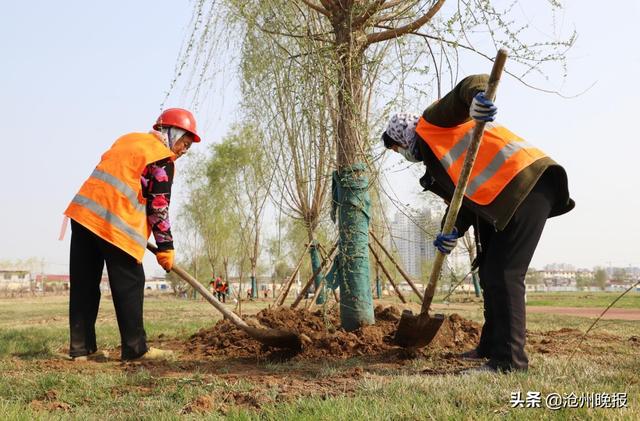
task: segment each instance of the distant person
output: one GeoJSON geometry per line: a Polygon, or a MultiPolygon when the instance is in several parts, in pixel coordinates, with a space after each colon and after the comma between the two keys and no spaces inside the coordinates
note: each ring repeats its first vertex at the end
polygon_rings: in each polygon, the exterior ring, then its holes
{"type": "Polygon", "coordinates": [[[220,277],[216,277],[216,292],[218,300],[224,303],[226,300],[226,296],[224,290],[224,283],[220,277]]]}
{"type": "Polygon", "coordinates": [[[229,289],[229,284],[226,280],[222,282],[222,302],[225,303],[226,303],[226,299],[230,292],[229,289]]]}
{"type": "Polygon", "coordinates": [[[465,154],[477,121],[488,122],[460,211],[454,233],[438,234],[434,243],[440,252],[447,254],[453,250],[459,238],[473,225],[476,236],[480,282],[483,289],[485,321],[478,346],[460,357],[470,359],[488,359],[488,363],[480,367],[476,371],[497,371],[528,370],[528,359],[524,348],[526,339],[525,316],[525,275],[548,218],[569,212],[576,205],[569,196],[567,176],[564,169],[544,153],[494,121],[498,108],[483,95],[488,79],[486,74],[466,77],[447,95],[427,108],[421,116],[410,114],[397,114],[392,117],[382,137],[385,147],[399,153],[412,162],[423,162],[427,173],[419,180],[424,189],[431,191],[449,203],[460,175],[465,154]]]}
{"type": "Polygon", "coordinates": [[[219,294],[221,290],[222,286],[222,280],[214,274],[213,277],[214,278],[210,281],[210,285],[212,289],[212,293],[214,294],[219,301],[220,299],[219,294]]]}
{"type": "Polygon", "coordinates": [[[211,293],[215,295],[216,293],[216,279],[215,274],[212,274],[212,277],[210,281],[209,282],[209,286],[211,289],[211,293]]]}
{"type": "Polygon", "coordinates": [[[95,326],[100,300],[99,286],[105,261],[121,339],[121,360],[150,359],[162,359],[171,357],[173,352],[148,347],[143,322],[143,297],[145,278],[142,262],[148,237],[152,231],[159,251],[156,256],[158,262],[167,272],[171,270],[174,262],[174,251],[169,214],[169,208],[175,160],[185,154],[193,142],[200,142],[193,115],[185,109],[173,108],[162,112],[150,133],[129,133],[119,138],[102,156],[98,165],[73,199],[64,214],[71,218],[72,231],[70,257],[70,358],[77,360],[88,359],[97,352],[95,326]]]}

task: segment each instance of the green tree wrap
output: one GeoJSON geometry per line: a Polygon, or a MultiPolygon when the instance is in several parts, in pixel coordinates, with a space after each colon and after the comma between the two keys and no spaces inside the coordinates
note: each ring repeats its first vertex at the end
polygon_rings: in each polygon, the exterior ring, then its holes
{"type": "Polygon", "coordinates": [[[339,173],[334,170],[332,184],[333,203],[331,215],[334,223],[338,215],[339,231],[339,251],[334,264],[336,280],[340,287],[340,311],[342,327],[349,332],[355,330],[363,325],[374,324],[373,303],[369,277],[369,252],[368,248],[370,199],[368,191],[369,183],[364,171],[366,167],[364,163],[357,163],[352,166],[342,169],[339,173]]]}
{"type": "Polygon", "coordinates": [[[251,297],[255,299],[256,298],[258,298],[257,283],[256,277],[252,276],[250,277],[251,283],[251,297]]]}
{"type": "MultiPolygon", "coordinates": [[[[309,248],[312,270],[312,274],[317,272],[321,265],[321,261],[319,253],[317,247],[317,242],[314,240],[312,244],[309,248]]],[[[322,281],[323,277],[322,271],[320,271],[314,280],[314,286],[316,291],[319,288],[322,281]]],[[[321,291],[316,300],[316,304],[323,304],[325,301],[325,291],[321,291]]],[[[324,289],[324,285],[322,288],[324,289]]]]}
{"type": "Polygon", "coordinates": [[[473,271],[475,272],[472,272],[472,278],[474,289],[475,295],[476,297],[480,297],[481,295],[481,290],[480,286],[477,272],[473,271]]]}

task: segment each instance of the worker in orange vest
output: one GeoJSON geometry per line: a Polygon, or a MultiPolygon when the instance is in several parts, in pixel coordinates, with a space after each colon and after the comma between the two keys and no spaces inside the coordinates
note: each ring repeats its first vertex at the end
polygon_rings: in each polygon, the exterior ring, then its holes
{"type": "Polygon", "coordinates": [[[454,233],[439,233],[433,244],[441,252],[447,254],[453,250],[459,238],[473,225],[476,238],[478,255],[474,266],[479,268],[480,281],[483,289],[485,321],[477,348],[460,355],[466,359],[488,359],[487,363],[474,371],[497,371],[528,370],[528,358],[525,352],[525,287],[524,278],[547,219],[570,211],[576,205],[569,195],[566,171],[543,152],[494,121],[498,108],[483,95],[489,78],[486,74],[466,77],[447,95],[427,108],[421,116],[410,114],[397,114],[392,117],[382,137],[385,147],[401,154],[409,161],[425,163],[427,173],[419,180],[423,188],[439,196],[449,203],[462,169],[465,153],[471,140],[476,121],[486,121],[485,130],[467,188],[454,233]]]}
{"type": "Polygon", "coordinates": [[[175,160],[185,154],[193,142],[200,142],[194,117],[189,111],[177,107],[163,111],[149,133],[129,133],[119,138],[102,156],[100,162],[72,200],[64,214],[71,219],[72,231],[70,257],[70,358],[77,360],[85,360],[97,354],[95,326],[100,300],[100,282],[105,262],[121,338],[121,360],[150,359],[164,359],[172,357],[172,352],[148,347],[143,322],[143,298],[145,278],[142,262],[148,237],[153,233],[158,249],[156,256],[158,262],[167,272],[171,270],[174,262],[174,251],[169,212],[175,160]]]}
{"type": "Polygon", "coordinates": [[[224,303],[226,300],[226,296],[224,292],[224,283],[220,277],[218,276],[215,280],[215,290],[217,295],[217,299],[222,302],[224,303]]]}

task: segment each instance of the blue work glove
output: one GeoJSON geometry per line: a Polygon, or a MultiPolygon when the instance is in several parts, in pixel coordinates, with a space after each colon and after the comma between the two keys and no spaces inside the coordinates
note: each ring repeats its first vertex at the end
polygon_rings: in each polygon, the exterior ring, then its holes
{"type": "Polygon", "coordinates": [[[436,238],[433,242],[433,244],[441,253],[446,254],[450,254],[457,244],[458,236],[457,230],[455,228],[451,234],[447,234],[439,233],[436,238]]]}
{"type": "Polygon", "coordinates": [[[478,92],[472,100],[469,112],[471,118],[477,121],[490,122],[495,120],[495,116],[497,113],[497,108],[492,101],[486,98],[484,92],[478,92]]]}

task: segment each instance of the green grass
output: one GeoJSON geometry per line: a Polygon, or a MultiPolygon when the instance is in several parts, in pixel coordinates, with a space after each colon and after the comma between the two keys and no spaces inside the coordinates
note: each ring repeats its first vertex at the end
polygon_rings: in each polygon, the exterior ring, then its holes
{"type": "MultiPolygon", "coordinates": [[[[553,293],[533,293],[527,294],[527,305],[532,306],[546,306],[569,307],[590,307],[605,308],[619,296],[622,292],[555,292],[553,293]]],[[[636,292],[630,292],[616,302],[614,308],[619,308],[640,309],[640,293],[636,292]]]]}
{"type": "MultiPolygon", "coordinates": [[[[622,341],[604,344],[611,349],[592,355],[577,354],[570,363],[567,354],[531,354],[530,372],[504,375],[436,376],[419,374],[428,362],[418,359],[400,367],[372,369],[362,360],[279,363],[256,362],[253,375],[237,372],[231,364],[223,376],[207,370],[208,364],[226,364],[224,360],[207,362],[193,367],[184,367],[179,360],[161,369],[139,365],[124,365],[116,361],[102,364],[91,363],[76,365],[55,359],[55,355],[67,346],[67,300],[62,297],[0,301],[0,420],[60,419],[167,420],[175,419],[296,420],[416,419],[486,420],[500,418],[519,420],[557,419],[640,419],[640,347],[628,345],[627,337],[640,335],[640,322],[602,321],[595,331],[621,336],[622,341]],[[512,408],[509,402],[511,392],[539,391],[544,396],[551,393],[627,392],[628,409],[563,409],[555,412],[545,408],[512,408]],[[319,393],[314,396],[279,395],[277,385],[293,377],[319,393]],[[336,377],[360,368],[364,373],[353,382],[354,387],[347,393],[342,393],[336,377]],[[258,397],[259,408],[232,400],[222,406],[218,403],[225,396],[258,397]],[[213,397],[214,406],[198,413],[196,402],[203,397],[213,397]],[[263,381],[267,376],[277,380],[273,386],[263,381]],[[329,395],[324,392],[333,388],[335,393],[329,395]]],[[[150,341],[157,341],[158,337],[183,339],[200,329],[211,326],[219,318],[210,305],[202,301],[178,300],[170,298],[150,298],[145,301],[145,324],[150,341]]],[[[565,327],[585,330],[592,321],[585,318],[538,314],[528,316],[528,328],[533,331],[556,330],[565,327]]],[[[97,330],[100,347],[114,348],[119,341],[112,304],[106,298],[102,303],[97,330]]],[[[466,306],[458,312],[466,317],[482,321],[481,306],[466,306]]],[[[252,304],[247,309],[253,311],[265,303],[252,304]]],[[[593,301],[611,299],[607,296],[588,298],[593,301]]]]}

